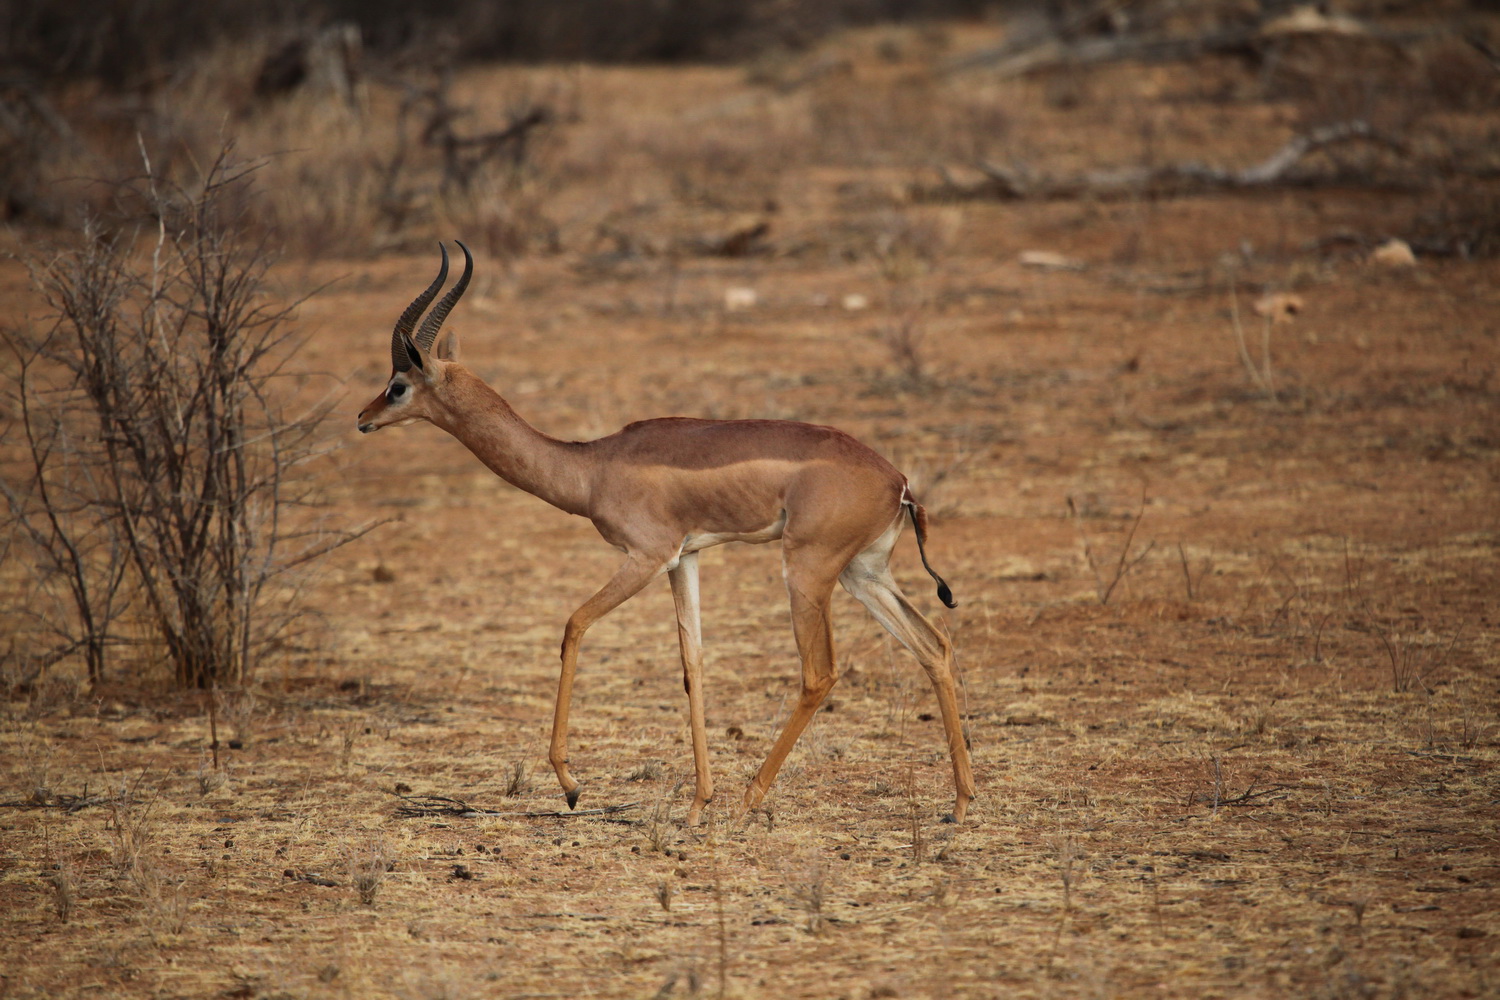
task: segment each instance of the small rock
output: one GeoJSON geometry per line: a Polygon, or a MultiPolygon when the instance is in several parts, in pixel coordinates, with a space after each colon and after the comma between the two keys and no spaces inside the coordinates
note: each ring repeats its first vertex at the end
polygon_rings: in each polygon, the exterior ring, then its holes
{"type": "Polygon", "coordinates": [[[1415,267],[1418,262],[1409,244],[1400,239],[1393,238],[1380,245],[1370,255],[1371,262],[1392,269],[1403,269],[1415,267]]]}
{"type": "Polygon", "coordinates": [[[1303,310],[1304,302],[1300,296],[1288,293],[1268,293],[1255,301],[1252,308],[1257,315],[1268,318],[1275,322],[1288,321],[1303,310]]]}
{"type": "Polygon", "coordinates": [[[727,311],[731,312],[744,311],[752,308],[758,304],[758,294],[754,288],[740,286],[726,289],[724,293],[724,306],[727,311]]]}
{"type": "Polygon", "coordinates": [[[1022,266],[1031,267],[1048,270],[1066,270],[1079,271],[1084,270],[1085,266],[1083,262],[1068,257],[1062,254],[1049,251],[1032,250],[1022,252],[1018,259],[1022,266]]]}
{"type": "Polygon", "coordinates": [[[869,302],[867,296],[859,293],[851,293],[843,296],[841,302],[843,310],[850,311],[860,311],[868,308],[869,302]]]}

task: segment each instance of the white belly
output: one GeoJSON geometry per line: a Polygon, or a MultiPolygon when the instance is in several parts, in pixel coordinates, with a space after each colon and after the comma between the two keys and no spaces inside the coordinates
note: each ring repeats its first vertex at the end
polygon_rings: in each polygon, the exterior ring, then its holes
{"type": "Polygon", "coordinates": [[[747,532],[710,532],[689,534],[684,540],[680,552],[686,554],[729,542],[744,542],[754,544],[769,542],[781,538],[786,521],[786,512],[782,511],[776,521],[762,528],[747,532]]]}

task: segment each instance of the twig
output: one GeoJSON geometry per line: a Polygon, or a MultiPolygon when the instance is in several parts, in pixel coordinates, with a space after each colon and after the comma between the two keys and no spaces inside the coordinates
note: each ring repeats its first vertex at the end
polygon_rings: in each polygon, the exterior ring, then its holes
{"type": "Polygon", "coordinates": [[[1229,301],[1231,321],[1241,361],[1250,379],[1268,399],[1275,399],[1269,356],[1270,316],[1266,320],[1266,326],[1262,340],[1262,366],[1257,366],[1251,359],[1239,313],[1235,283],[1231,274],[1229,294],[1229,301]]]}
{"type": "Polygon", "coordinates": [[[504,816],[526,818],[578,818],[612,815],[643,805],[642,801],[637,801],[593,809],[567,811],[563,810],[523,811],[489,809],[471,805],[465,801],[442,796],[414,796],[398,795],[403,804],[397,806],[397,815],[405,817],[439,816],[444,815],[465,818],[475,818],[485,816],[504,816]]]}
{"type": "Polygon", "coordinates": [[[1121,550],[1112,578],[1100,598],[1100,603],[1107,605],[1114,590],[1127,573],[1145,559],[1154,548],[1155,540],[1150,541],[1143,551],[1133,559],[1128,558],[1137,530],[1144,516],[1146,501],[1146,494],[1143,486],[1140,510],[1132,523],[1121,550]]]}
{"type": "Polygon", "coordinates": [[[1201,564],[1198,579],[1194,580],[1189,563],[1183,544],[1179,541],[1176,546],[1184,578],[1187,600],[1191,602],[1198,599],[1202,580],[1212,567],[1212,558],[1205,558],[1201,564]]]}
{"type": "Polygon", "coordinates": [[[1278,792],[1294,790],[1296,786],[1287,784],[1276,784],[1257,790],[1255,784],[1258,777],[1252,780],[1245,790],[1236,795],[1226,797],[1223,793],[1224,784],[1221,759],[1216,755],[1212,761],[1215,773],[1214,790],[1211,797],[1199,794],[1193,795],[1193,801],[1209,804],[1216,813],[1219,807],[1252,804],[1256,800],[1278,792]]]}
{"type": "Polygon", "coordinates": [[[1448,752],[1431,751],[1406,750],[1403,752],[1410,756],[1442,760],[1458,763],[1473,763],[1474,757],[1460,755],[1448,752]]]}
{"type": "MultiPolygon", "coordinates": [[[[1131,525],[1123,544],[1110,579],[1107,585],[1100,571],[1087,535],[1080,526],[1078,529],[1086,561],[1096,580],[1096,594],[1101,605],[1107,605],[1114,591],[1122,580],[1154,550],[1155,540],[1150,541],[1140,553],[1132,558],[1130,553],[1134,538],[1144,515],[1147,500],[1146,491],[1143,484],[1140,508],[1131,525]]],[[[1068,509],[1075,520],[1079,518],[1079,512],[1071,496],[1067,500],[1068,509]]]]}
{"type": "Polygon", "coordinates": [[[299,873],[288,869],[283,873],[283,877],[296,881],[304,882],[321,887],[339,887],[340,883],[336,881],[314,873],[299,873]]]}
{"type": "Polygon", "coordinates": [[[56,808],[70,814],[91,806],[106,804],[111,800],[109,796],[80,796],[61,794],[45,800],[35,800],[0,802],[0,808],[39,809],[56,808]]]}

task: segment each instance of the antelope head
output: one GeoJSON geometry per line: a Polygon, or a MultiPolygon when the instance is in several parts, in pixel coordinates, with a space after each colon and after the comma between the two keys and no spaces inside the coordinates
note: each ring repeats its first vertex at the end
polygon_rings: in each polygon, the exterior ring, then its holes
{"type": "Polygon", "coordinates": [[[439,358],[433,348],[434,342],[448,314],[467,288],[473,271],[473,259],[466,246],[457,242],[465,257],[464,271],[457,282],[432,309],[413,334],[416,323],[443,285],[448,275],[449,261],[447,250],[440,242],[442,260],[438,276],[403,312],[396,323],[391,340],[392,373],[385,390],[362,409],[357,418],[358,429],[365,434],[386,426],[407,424],[420,419],[432,420],[436,396],[447,381],[454,353],[451,333],[446,352],[448,358],[439,358]]]}

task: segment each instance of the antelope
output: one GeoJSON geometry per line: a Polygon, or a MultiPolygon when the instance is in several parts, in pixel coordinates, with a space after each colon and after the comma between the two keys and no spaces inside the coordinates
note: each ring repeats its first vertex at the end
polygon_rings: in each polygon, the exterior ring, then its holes
{"type": "Polygon", "coordinates": [[[802,665],[801,695],[767,757],[744,794],[740,816],[759,805],[798,738],[837,680],[830,615],[833,586],[838,581],[919,661],[936,691],[957,793],[949,821],[962,821],[976,789],[956,697],[951,643],[908,601],[891,574],[888,561],[906,519],[912,522],[921,560],[945,605],[956,607],[950,589],[926,561],[927,515],[902,474],[875,451],[835,428],[785,420],[666,417],[633,422],[612,435],[589,441],[560,441],[532,427],[496,392],[458,362],[451,331],[441,352],[433,348],[438,332],[470,282],[474,259],[461,241],[465,271],[412,334],[413,328],[447,279],[450,261],[445,245],[437,278],[401,313],[391,339],[392,372],[385,389],[358,413],[357,427],[363,433],[424,420],[451,434],[500,478],[566,512],[588,518],[606,542],[625,553],[625,560],[610,580],[571,615],[564,630],[549,757],[570,809],[579,801],[580,783],[570,774],[567,747],[570,704],[580,644],[588,628],[665,572],[674,601],[696,776],[687,825],[696,825],[714,793],[706,738],[698,563],[698,552],[726,542],[763,543],[779,539],[795,638],[802,665]]]}

